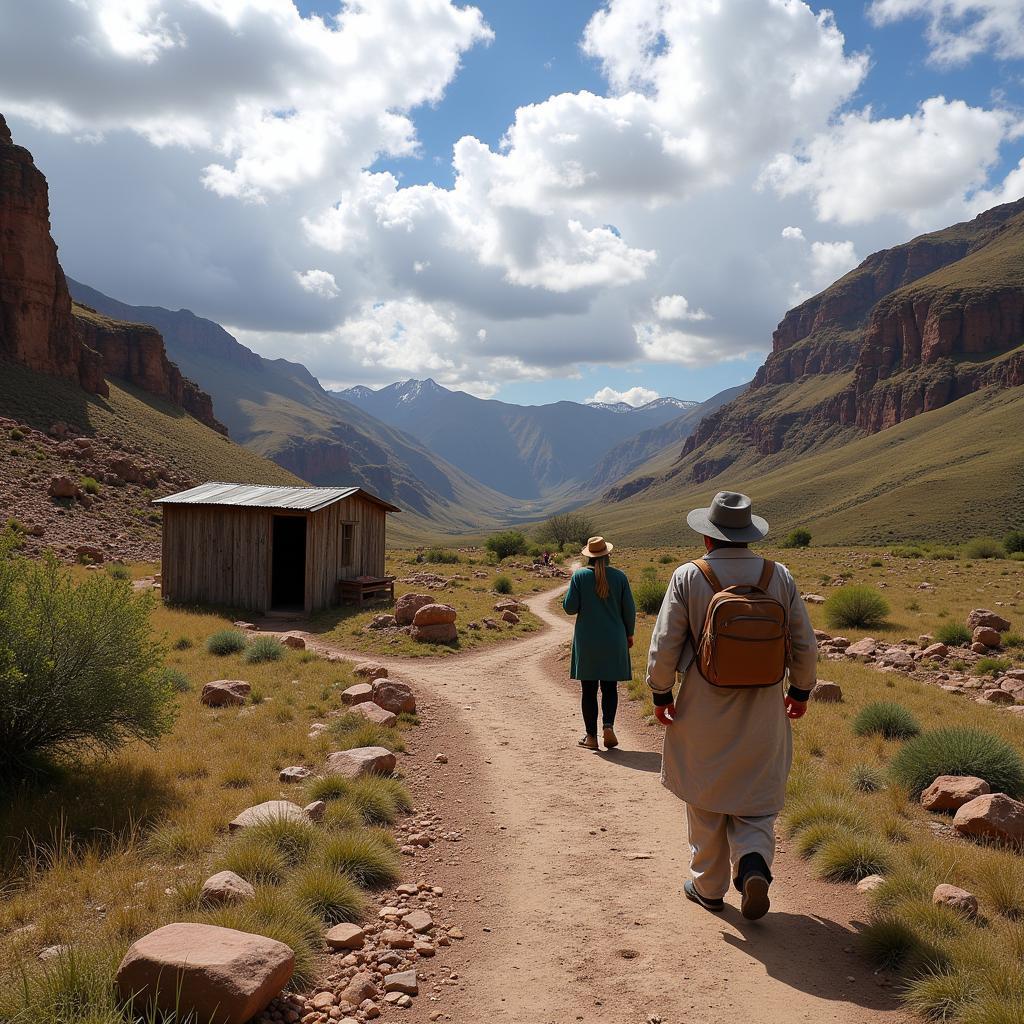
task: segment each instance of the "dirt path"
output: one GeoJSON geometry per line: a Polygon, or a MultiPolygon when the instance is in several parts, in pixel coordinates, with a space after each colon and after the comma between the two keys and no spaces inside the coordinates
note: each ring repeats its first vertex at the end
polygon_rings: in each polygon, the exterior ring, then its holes
{"type": "Polygon", "coordinates": [[[708,914],[684,900],[681,889],[688,862],[683,805],[659,785],[660,737],[623,701],[617,726],[622,746],[617,752],[596,754],[576,748],[580,728],[577,685],[569,682],[564,654],[572,622],[549,608],[553,590],[527,602],[547,628],[528,637],[454,658],[386,661],[393,675],[413,681],[421,698],[423,726],[416,734],[416,754],[406,767],[421,810],[429,808],[465,835],[460,844],[443,843],[417,858],[414,876],[444,886],[454,919],[468,935],[439,961],[422,965],[432,975],[405,1021],[420,1022],[440,1011],[446,1020],[544,1024],[574,1020],[614,1024],[660,1018],[667,1024],[686,1022],[902,1022],[891,991],[854,953],[851,919],[865,909],[852,889],[813,882],[802,862],[783,851],[777,861],[772,913],[763,922],[745,922],[733,903],[722,916],[708,914]],[[438,752],[447,754],[448,764],[434,763],[438,752]]]}

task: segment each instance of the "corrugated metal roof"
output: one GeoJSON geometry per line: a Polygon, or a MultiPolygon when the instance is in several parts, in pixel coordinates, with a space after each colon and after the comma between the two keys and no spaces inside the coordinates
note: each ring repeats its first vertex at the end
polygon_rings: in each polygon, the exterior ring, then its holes
{"type": "Polygon", "coordinates": [[[208,482],[187,490],[153,500],[155,504],[178,504],[211,505],[262,508],[277,508],[315,512],[358,493],[389,511],[400,512],[397,507],[356,486],[342,487],[296,487],[240,484],[220,482],[208,482]]]}

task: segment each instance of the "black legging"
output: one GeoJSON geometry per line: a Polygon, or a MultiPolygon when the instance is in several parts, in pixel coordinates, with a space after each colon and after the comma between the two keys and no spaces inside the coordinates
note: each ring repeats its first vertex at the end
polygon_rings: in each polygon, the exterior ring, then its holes
{"type": "Polygon", "coordinates": [[[597,736],[597,723],[598,713],[597,696],[599,685],[601,690],[601,706],[604,728],[613,728],[618,702],[617,681],[594,681],[581,681],[582,693],[582,712],[587,734],[591,736],[597,736]]]}

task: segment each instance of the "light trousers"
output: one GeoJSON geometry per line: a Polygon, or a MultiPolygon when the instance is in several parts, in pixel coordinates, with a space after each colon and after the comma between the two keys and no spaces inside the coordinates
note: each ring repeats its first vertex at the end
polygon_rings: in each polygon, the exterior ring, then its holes
{"type": "Polygon", "coordinates": [[[773,861],[775,848],[775,823],[778,815],[748,816],[731,815],[703,810],[686,804],[689,845],[691,849],[691,872],[696,890],[707,899],[720,899],[726,895],[733,877],[733,867],[748,853],[760,853],[770,869],[773,861]]]}

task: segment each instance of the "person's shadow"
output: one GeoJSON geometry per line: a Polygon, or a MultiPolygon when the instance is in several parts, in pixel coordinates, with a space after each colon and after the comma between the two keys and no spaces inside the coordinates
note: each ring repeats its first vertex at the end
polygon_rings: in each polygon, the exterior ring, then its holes
{"type": "Polygon", "coordinates": [[[865,1008],[884,1010],[896,1008],[898,1004],[892,990],[878,987],[865,961],[854,955],[845,953],[844,948],[853,945],[862,923],[852,922],[852,930],[832,921],[817,916],[771,911],[762,921],[752,922],[745,920],[736,908],[727,906],[724,916],[742,935],[722,933],[723,940],[751,958],[760,962],[770,976],[791,987],[824,999],[846,1001],[865,1008]]]}
{"type": "Polygon", "coordinates": [[[611,750],[602,750],[597,754],[601,759],[611,764],[638,771],[652,773],[661,771],[662,754],[658,752],[635,750],[624,750],[620,748],[615,748],[611,750]]]}

